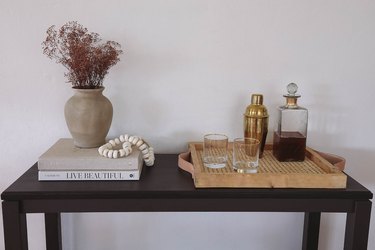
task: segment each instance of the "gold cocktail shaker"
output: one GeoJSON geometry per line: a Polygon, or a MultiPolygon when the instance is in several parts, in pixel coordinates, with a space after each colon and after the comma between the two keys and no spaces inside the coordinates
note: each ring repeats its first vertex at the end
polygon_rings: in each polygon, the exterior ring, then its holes
{"type": "Polygon", "coordinates": [[[265,143],[268,131],[268,118],[269,116],[266,108],[263,104],[263,95],[259,94],[251,94],[251,103],[246,109],[244,116],[244,137],[248,137],[258,139],[260,142],[260,152],[259,157],[262,157],[265,145],[265,143]]]}

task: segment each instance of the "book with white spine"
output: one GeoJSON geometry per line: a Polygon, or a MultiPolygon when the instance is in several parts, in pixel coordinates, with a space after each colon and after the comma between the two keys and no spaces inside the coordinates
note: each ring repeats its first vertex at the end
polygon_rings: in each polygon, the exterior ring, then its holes
{"type": "Polygon", "coordinates": [[[125,171],[117,170],[97,170],[99,171],[94,170],[84,171],[86,170],[78,171],[44,171],[42,170],[38,171],[38,180],[41,181],[112,181],[135,180],[139,180],[142,168],[140,165],[140,168],[136,170],[123,170],[125,171]]]}

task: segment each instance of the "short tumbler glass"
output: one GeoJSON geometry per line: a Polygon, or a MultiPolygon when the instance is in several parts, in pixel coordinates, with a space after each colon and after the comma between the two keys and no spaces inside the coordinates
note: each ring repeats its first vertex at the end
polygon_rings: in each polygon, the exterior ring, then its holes
{"type": "Polygon", "coordinates": [[[259,159],[260,141],[256,139],[252,138],[236,138],[233,143],[233,169],[239,173],[257,173],[258,171],[259,159]]]}
{"type": "Polygon", "coordinates": [[[203,151],[203,160],[204,166],[205,166],[209,168],[214,168],[216,169],[225,167],[227,162],[228,140],[228,136],[221,134],[208,134],[204,136],[203,151]]]}

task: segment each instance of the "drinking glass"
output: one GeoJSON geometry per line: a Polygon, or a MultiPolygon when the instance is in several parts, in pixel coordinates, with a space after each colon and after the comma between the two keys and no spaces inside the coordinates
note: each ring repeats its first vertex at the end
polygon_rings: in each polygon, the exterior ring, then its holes
{"type": "Polygon", "coordinates": [[[256,139],[252,138],[236,138],[233,143],[233,166],[234,170],[240,173],[257,173],[258,171],[259,159],[260,141],[256,139]]]}
{"type": "Polygon", "coordinates": [[[208,134],[204,136],[203,151],[203,162],[205,167],[217,169],[218,168],[222,168],[226,166],[227,159],[228,143],[228,138],[226,135],[220,134],[208,134]]]}

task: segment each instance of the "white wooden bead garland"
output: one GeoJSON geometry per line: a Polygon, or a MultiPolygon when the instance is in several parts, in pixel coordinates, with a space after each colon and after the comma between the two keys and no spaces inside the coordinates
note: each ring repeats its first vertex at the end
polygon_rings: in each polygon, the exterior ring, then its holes
{"type": "Polygon", "coordinates": [[[155,160],[154,151],[152,147],[146,142],[138,136],[132,136],[125,134],[126,135],[121,135],[117,138],[109,140],[109,142],[99,147],[98,151],[100,155],[109,158],[113,158],[113,159],[125,157],[132,153],[132,146],[136,146],[141,152],[146,165],[147,166],[153,166],[155,160]],[[119,145],[122,144],[122,149],[115,149],[115,147],[119,145]]]}

